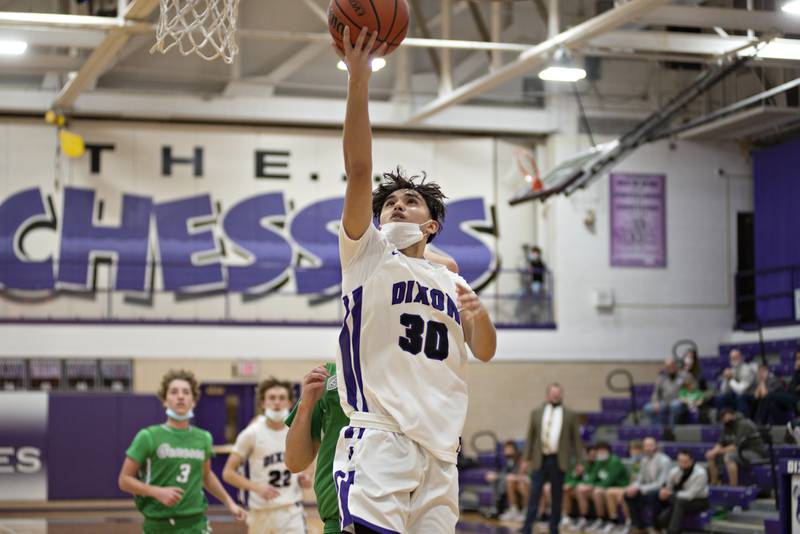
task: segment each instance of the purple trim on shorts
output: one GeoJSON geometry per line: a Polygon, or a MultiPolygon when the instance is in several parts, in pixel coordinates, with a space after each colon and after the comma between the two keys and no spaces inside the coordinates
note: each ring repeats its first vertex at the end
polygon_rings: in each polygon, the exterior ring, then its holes
{"type": "Polygon", "coordinates": [[[363,428],[359,428],[358,439],[361,439],[363,436],[365,429],[363,428]]]}
{"type": "Polygon", "coordinates": [[[348,427],[345,429],[344,436],[346,439],[350,439],[353,437],[354,431],[353,427],[348,427]]]}
{"type": "Polygon", "coordinates": [[[337,485],[338,492],[337,493],[341,515],[340,522],[340,529],[343,531],[348,526],[354,522],[349,510],[349,490],[354,481],[355,475],[355,471],[349,471],[346,478],[344,471],[336,471],[334,474],[334,480],[342,480],[337,485]]]}
{"type": "Polygon", "coordinates": [[[381,527],[376,525],[356,516],[350,516],[352,517],[351,521],[367,527],[381,534],[401,534],[399,532],[381,527]]]}
{"type": "Polygon", "coordinates": [[[350,332],[347,325],[347,321],[350,315],[349,297],[344,296],[343,301],[346,312],[343,322],[339,338],[340,349],[348,403],[353,409],[358,410],[357,405],[356,386],[352,368],[350,344],[350,332]]]}
{"type": "Polygon", "coordinates": [[[353,351],[353,367],[355,371],[357,383],[361,394],[362,404],[362,411],[367,412],[369,411],[364,391],[361,366],[360,357],[360,340],[362,312],[362,302],[363,286],[355,289],[352,294],[353,298],[353,307],[352,311],[353,325],[352,341],[353,351]]]}

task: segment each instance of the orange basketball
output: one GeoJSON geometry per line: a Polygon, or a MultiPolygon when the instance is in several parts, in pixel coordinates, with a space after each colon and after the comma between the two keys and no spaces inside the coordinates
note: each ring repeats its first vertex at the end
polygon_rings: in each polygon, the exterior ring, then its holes
{"type": "Polygon", "coordinates": [[[409,22],[409,8],[406,0],[331,0],[328,11],[329,30],[337,45],[341,50],[344,29],[346,25],[350,28],[351,42],[354,44],[362,28],[366,26],[370,33],[378,31],[378,38],[374,48],[379,47],[384,42],[388,42],[387,55],[397,48],[406,36],[409,22]]]}

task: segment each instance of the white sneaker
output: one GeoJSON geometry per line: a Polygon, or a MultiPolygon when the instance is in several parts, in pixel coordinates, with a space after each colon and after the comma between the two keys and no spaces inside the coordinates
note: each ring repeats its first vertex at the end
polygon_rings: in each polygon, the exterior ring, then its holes
{"type": "Polygon", "coordinates": [[[614,523],[610,522],[605,522],[602,527],[598,528],[596,532],[599,534],[612,534],[615,530],[616,526],[614,523]]]}
{"type": "Polygon", "coordinates": [[[511,521],[516,520],[517,516],[519,515],[519,511],[515,506],[510,507],[499,516],[500,521],[511,521]]]}
{"type": "Polygon", "coordinates": [[[627,524],[623,525],[619,525],[613,532],[613,534],[630,534],[631,530],[631,526],[630,524],[627,524]]]}
{"type": "Polygon", "coordinates": [[[560,521],[560,528],[571,530],[574,526],[573,522],[569,516],[564,516],[560,521]]]}
{"type": "Polygon", "coordinates": [[[571,527],[573,531],[580,531],[585,530],[588,523],[587,519],[582,517],[580,517],[571,527]]]}
{"type": "Polygon", "coordinates": [[[605,522],[601,519],[598,519],[583,529],[586,531],[593,533],[597,533],[605,526],[605,522]]]}
{"type": "Polygon", "coordinates": [[[518,510],[517,514],[510,520],[515,521],[522,522],[525,520],[526,516],[526,510],[518,510]]]}

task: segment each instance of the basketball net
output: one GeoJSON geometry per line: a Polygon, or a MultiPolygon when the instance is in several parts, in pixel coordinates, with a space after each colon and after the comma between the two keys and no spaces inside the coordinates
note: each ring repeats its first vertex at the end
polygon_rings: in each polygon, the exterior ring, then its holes
{"type": "Polygon", "coordinates": [[[160,0],[160,15],[156,30],[157,43],[150,50],[151,54],[157,51],[165,53],[177,45],[180,52],[184,56],[195,53],[205,60],[209,61],[220,57],[227,63],[232,63],[238,50],[235,38],[236,23],[239,0],[160,0]]]}

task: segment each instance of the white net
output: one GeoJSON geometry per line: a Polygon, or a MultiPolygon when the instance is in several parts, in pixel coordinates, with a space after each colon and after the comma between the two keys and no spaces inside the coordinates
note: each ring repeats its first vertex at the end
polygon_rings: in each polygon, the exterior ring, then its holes
{"type": "Polygon", "coordinates": [[[239,0],[160,0],[160,16],[156,31],[157,43],[150,49],[151,54],[157,51],[164,53],[177,46],[181,54],[186,55],[194,53],[209,61],[220,57],[227,63],[232,63],[238,49],[235,38],[236,23],[239,0]]]}

